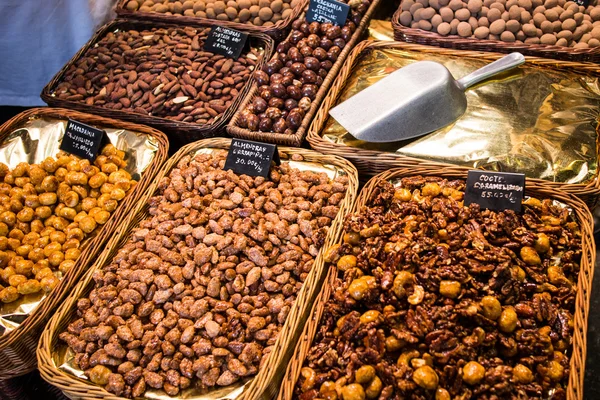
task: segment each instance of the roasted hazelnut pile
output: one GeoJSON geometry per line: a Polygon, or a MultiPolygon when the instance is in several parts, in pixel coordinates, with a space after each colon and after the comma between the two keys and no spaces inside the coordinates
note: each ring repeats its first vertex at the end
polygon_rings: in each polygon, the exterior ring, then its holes
{"type": "Polygon", "coordinates": [[[58,283],[60,278],[72,268],[80,254],[81,242],[99,227],[107,222],[111,214],[135,183],[129,173],[123,169],[128,164],[124,161],[125,153],[108,144],[94,162],[61,152],[56,159],[49,157],[39,164],[20,163],[12,170],[0,163],[0,262],[0,300],[5,303],[15,302],[23,295],[51,291],[58,283]]]}
{"type": "Polygon", "coordinates": [[[527,199],[522,213],[481,210],[478,205],[463,206],[464,181],[417,177],[403,178],[399,187],[384,181],[379,184],[366,207],[346,218],[343,244],[328,251],[326,259],[337,264],[339,275],[295,389],[296,398],[340,400],[389,399],[565,399],[569,374],[569,353],[572,344],[574,307],[581,251],[580,230],[566,209],[555,205],[549,200],[527,199]]]}
{"type": "Polygon", "coordinates": [[[149,388],[160,389],[172,396],[193,385],[200,388],[229,385],[256,374],[262,360],[266,359],[324,240],[332,220],[337,214],[347,186],[347,177],[339,177],[332,181],[325,173],[296,170],[287,163],[271,168],[270,179],[240,175],[223,169],[226,151],[184,157],[169,175],[160,182],[158,195],[150,200],[149,215],[108,265],[94,274],[95,288],[77,303],[77,317],[60,336],[76,354],[75,362],[92,381],[118,396],[139,397],[149,388]]]}
{"type": "Polygon", "coordinates": [[[344,1],[352,6],[346,24],[342,27],[329,23],[307,22],[304,17],[293,22],[293,29],[289,37],[278,45],[275,55],[260,71],[256,71],[255,76],[258,86],[258,92],[253,101],[240,114],[238,121],[240,127],[255,131],[294,134],[298,129],[316,97],[320,87],[360,23],[370,4],[370,0],[344,1]]]}

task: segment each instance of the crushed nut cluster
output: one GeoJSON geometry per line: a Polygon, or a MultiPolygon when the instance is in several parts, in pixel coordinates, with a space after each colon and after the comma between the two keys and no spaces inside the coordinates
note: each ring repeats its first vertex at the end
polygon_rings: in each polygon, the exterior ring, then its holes
{"type": "Polygon", "coordinates": [[[510,211],[496,212],[482,209],[477,205],[463,206],[465,181],[418,177],[403,178],[398,187],[384,181],[378,185],[366,207],[346,218],[344,243],[328,252],[327,260],[338,264],[339,275],[295,389],[297,399],[355,400],[374,399],[565,399],[569,373],[569,355],[573,338],[575,296],[581,255],[581,232],[567,210],[547,200],[528,199],[521,214],[510,211]]]}

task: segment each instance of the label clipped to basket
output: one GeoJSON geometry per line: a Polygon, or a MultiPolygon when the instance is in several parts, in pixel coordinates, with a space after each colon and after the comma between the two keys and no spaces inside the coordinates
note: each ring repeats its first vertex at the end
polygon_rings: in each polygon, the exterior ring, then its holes
{"type": "Polygon", "coordinates": [[[308,23],[317,22],[322,23],[329,22],[335,25],[344,26],[350,9],[350,5],[333,0],[310,0],[309,6],[306,17],[308,23]]]}
{"type": "Polygon", "coordinates": [[[589,0],[574,0],[574,2],[578,5],[582,6],[587,7],[589,6],[590,2],[589,0]]]}
{"type": "Polygon", "coordinates": [[[225,170],[231,169],[238,174],[244,174],[252,176],[260,176],[268,178],[273,159],[279,166],[280,160],[276,145],[237,139],[232,139],[231,145],[226,159],[225,170]]]}
{"type": "Polygon", "coordinates": [[[204,44],[204,50],[207,51],[235,59],[239,58],[243,50],[249,34],[232,29],[217,26],[217,27],[212,28],[204,44]]]}
{"type": "Polygon", "coordinates": [[[93,162],[97,156],[105,135],[105,131],[90,126],[77,121],[71,120],[69,118],[62,141],[60,145],[60,149],[71,154],[87,159],[93,162]]]}
{"type": "Polygon", "coordinates": [[[525,188],[525,174],[513,173],[492,172],[476,170],[470,170],[468,173],[464,201],[466,206],[473,203],[479,204],[483,208],[496,211],[509,210],[520,212],[525,188]]]}

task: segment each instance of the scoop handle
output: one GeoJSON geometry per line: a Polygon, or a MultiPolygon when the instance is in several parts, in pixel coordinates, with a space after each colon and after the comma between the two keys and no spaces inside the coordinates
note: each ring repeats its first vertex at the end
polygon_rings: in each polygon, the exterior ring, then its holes
{"type": "Polygon", "coordinates": [[[516,67],[524,63],[526,58],[520,53],[514,52],[481,68],[462,78],[457,81],[458,85],[464,90],[478,83],[495,75],[506,71],[516,67]]]}

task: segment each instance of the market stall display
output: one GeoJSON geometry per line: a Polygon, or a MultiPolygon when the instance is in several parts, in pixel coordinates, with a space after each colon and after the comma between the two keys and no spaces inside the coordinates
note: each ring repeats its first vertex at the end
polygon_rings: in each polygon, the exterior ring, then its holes
{"type": "Polygon", "coordinates": [[[264,34],[252,33],[248,40],[249,46],[237,60],[202,50],[211,27],[178,25],[122,20],[114,20],[99,30],[96,34],[53,79],[43,90],[42,97],[48,104],[94,112],[101,115],[139,122],[165,129],[181,142],[188,142],[213,135],[223,128],[242,100],[252,82],[253,70],[261,68],[266,58],[270,57],[274,40],[264,34]]]}
{"type": "Polygon", "coordinates": [[[60,303],[85,271],[89,262],[102,250],[103,246],[151,182],[167,156],[168,146],[165,135],[160,132],[143,126],[61,109],[32,109],[17,116],[0,127],[0,165],[2,169],[2,179],[0,199],[2,214],[0,242],[2,263],[0,301],[0,361],[3,366],[0,378],[4,379],[23,374],[36,368],[35,351],[40,333],[55,307],[60,303]],[[59,151],[68,118],[105,130],[108,142],[93,163],[59,151]]]}
{"type": "Polygon", "coordinates": [[[550,185],[581,197],[590,205],[594,205],[600,193],[600,183],[597,178],[598,140],[597,130],[600,99],[597,83],[600,70],[596,65],[527,57],[525,65],[503,78],[501,83],[489,83],[484,86],[470,90],[467,94],[469,105],[464,116],[454,124],[415,141],[404,141],[384,144],[359,141],[354,138],[328,115],[330,109],[340,102],[403,66],[424,59],[441,62],[456,76],[462,76],[503,56],[499,54],[460,51],[394,42],[367,41],[358,45],[349,57],[316,115],[306,138],[313,148],[324,153],[340,155],[353,161],[361,173],[372,175],[394,167],[415,166],[423,163],[440,162],[471,168],[525,173],[528,177],[546,181],[550,185]]]}
{"type": "Polygon", "coordinates": [[[223,138],[197,142],[184,147],[167,163],[162,173],[123,225],[123,234],[115,238],[50,322],[40,341],[38,356],[42,376],[74,399],[89,396],[120,398],[166,394],[173,397],[207,395],[253,399],[276,391],[291,347],[297,338],[324,274],[321,250],[337,241],[341,222],[354,200],[357,182],[356,170],[345,160],[300,149],[280,148],[281,166],[273,166],[268,179],[237,174],[223,170],[229,142],[223,138]]]}
{"type": "Polygon", "coordinates": [[[181,2],[174,2],[166,0],[155,1],[131,0],[121,0],[117,7],[117,13],[124,17],[150,19],[168,22],[181,22],[211,24],[211,25],[246,30],[258,33],[264,33],[277,39],[282,39],[289,25],[300,15],[307,4],[308,0],[233,0],[227,1],[189,0],[181,2]]]}
{"type": "Polygon", "coordinates": [[[464,398],[582,398],[588,308],[595,253],[590,212],[582,201],[571,195],[560,193],[542,183],[527,181],[522,213],[483,210],[477,204],[463,205],[466,173],[458,169],[415,168],[389,171],[373,178],[362,191],[353,212],[345,219],[343,240],[326,251],[330,271],[324,288],[313,308],[314,318],[308,322],[288,368],[279,399],[343,398],[360,399],[400,396],[411,398],[435,397],[439,399],[464,398]]]}
{"type": "Polygon", "coordinates": [[[328,23],[308,22],[305,14],[292,23],[292,31],[285,41],[279,44],[272,59],[263,66],[262,71],[256,72],[256,82],[227,127],[227,132],[235,137],[272,143],[299,146],[304,139],[307,129],[321,102],[325,97],[330,86],[347,56],[366,30],[372,15],[379,4],[379,0],[361,0],[361,1],[344,2],[352,5],[344,27],[328,23]]]}
{"type": "Polygon", "coordinates": [[[555,0],[484,0],[443,0],[423,1],[403,0],[392,20],[395,39],[408,42],[467,50],[506,52],[518,51],[526,55],[574,61],[596,62],[600,60],[600,15],[600,7],[589,3],[585,6],[573,1],[555,0]]]}

